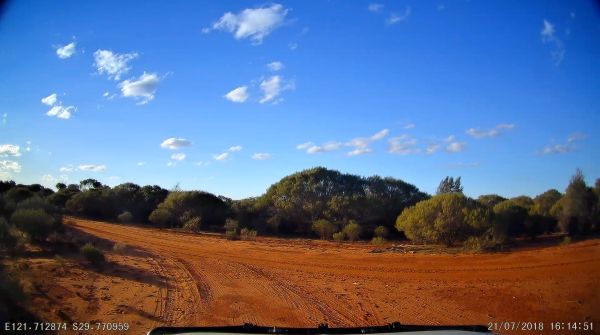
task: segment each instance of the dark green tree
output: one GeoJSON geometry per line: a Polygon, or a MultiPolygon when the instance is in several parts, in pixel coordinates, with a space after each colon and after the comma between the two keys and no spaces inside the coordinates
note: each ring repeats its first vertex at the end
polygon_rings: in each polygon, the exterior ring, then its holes
{"type": "Polygon", "coordinates": [[[440,183],[437,189],[437,190],[436,194],[457,193],[461,193],[463,192],[463,188],[461,184],[461,177],[457,177],[455,180],[453,177],[446,176],[440,183]]]}

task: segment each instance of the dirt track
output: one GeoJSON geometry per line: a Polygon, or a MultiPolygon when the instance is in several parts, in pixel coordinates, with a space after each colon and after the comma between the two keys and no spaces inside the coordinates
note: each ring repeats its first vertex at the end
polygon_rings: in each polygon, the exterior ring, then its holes
{"type": "MultiPolygon", "coordinates": [[[[263,239],[254,242],[226,240],[216,236],[201,236],[155,229],[70,219],[69,225],[80,232],[141,249],[149,254],[137,260],[147,264],[123,264],[122,266],[149,268],[161,280],[151,283],[158,293],[154,300],[138,302],[144,305],[135,307],[148,321],[137,322],[141,328],[162,324],[183,325],[237,325],[247,322],[264,325],[295,326],[314,326],[325,321],[331,326],[375,325],[396,321],[419,324],[486,324],[491,321],[545,321],[547,330],[551,321],[595,321],[600,329],[600,241],[594,240],[565,246],[502,254],[474,255],[370,253],[373,247],[366,245],[340,245],[328,242],[295,240],[263,239]]],[[[136,295],[133,287],[100,304],[126,305],[132,302],[128,295],[136,295]]]]}

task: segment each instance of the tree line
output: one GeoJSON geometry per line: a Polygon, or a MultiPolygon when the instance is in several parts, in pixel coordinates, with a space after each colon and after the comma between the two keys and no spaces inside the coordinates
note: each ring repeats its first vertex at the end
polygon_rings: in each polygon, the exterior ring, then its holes
{"type": "Polygon", "coordinates": [[[142,223],[159,227],[182,228],[196,232],[202,230],[227,232],[227,237],[263,235],[317,237],[324,239],[347,240],[370,239],[375,243],[382,243],[388,238],[403,238],[422,243],[464,244],[483,249],[490,249],[504,244],[508,239],[520,236],[534,238],[541,234],[561,231],[570,235],[597,234],[600,215],[600,179],[593,188],[587,186],[580,170],[574,175],[564,194],[552,189],[533,198],[522,196],[509,199],[493,194],[474,199],[464,196],[460,178],[446,177],[440,183],[436,195],[431,196],[421,191],[415,186],[395,178],[374,176],[362,177],[319,167],[290,174],[271,186],[259,197],[235,200],[202,191],[182,191],[178,187],[168,190],[156,185],[140,186],[131,182],[109,187],[94,179],[86,179],[77,184],[57,183],[55,192],[38,184],[24,185],[0,181],[0,233],[18,227],[25,230],[28,225],[47,227],[34,238],[40,238],[60,227],[62,214],[126,223],[142,223]],[[48,216],[39,220],[42,211],[48,216]],[[23,213],[31,209],[38,214],[23,213]]]}

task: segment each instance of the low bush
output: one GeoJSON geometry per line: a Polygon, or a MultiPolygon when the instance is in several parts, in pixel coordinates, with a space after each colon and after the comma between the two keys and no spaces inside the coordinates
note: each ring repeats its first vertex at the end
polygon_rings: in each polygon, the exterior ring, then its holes
{"type": "Polygon", "coordinates": [[[97,266],[102,265],[105,261],[105,257],[102,251],[97,248],[90,243],[86,243],[81,249],[81,252],[85,259],[91,264],[95,266],[97,266]]]}
{"type": "Polygon", "coordinates": [[[379,226],[375,228],[374,233],[375,237],[379,237],[384,239],[388,237],[389,233],[388,229],[384,226],[379,226]]]}
{"type": "Polygon", "coordinates": [[[353,221],[353,220],[349,220],[351,221],[344,227],[343,232],[346,237],[351,241],[355,241],[358,240],[361,233],[362,229],[359,224],[353,221]]]}
{"type": "Polygon", "coordinates": [[[17,238],[11,233],[11,229],[6,221],[3,217],[0,217],[0,250],[11,251],[16,247],[17,243],[17,238]]]}
{"type": "Polygon", "coordinates": [[[380,246],[384,245],[386,241],[385,238],[377,236],[372,238],[371,242],[373,245],[380,246]]]}
{"type": "Polygon", "coordinates": [[[124,211],[124,212],[118,215],[118,221],[122,223],[131,223],[133,220],[133,215],[128,211],[124,211]]]}
{"type": "Polygon", "coordinates": [[[489,235],[477,236],[471,236],[467,238],[463,244],[463,248],[469,251],[484,252],[488,252],[501,251],[506,250],[506,246],[504,243],[497,240],[492,237],[494,236],[487,234],[489,235]]]}
{"type": "Polygon", "coordinates": [[[345,237],[345,236],[344,232],[337,232],[333,234],[333,240],[339,242],[340,242],[344,241],[345,237]]]}
{"type": "Polygon", "coordinates": [[[113,251],[118,254],[123,254],[127,249],[127,245],[123,243],[115,243],[113,246],[113,251]]]}
{"type": "Polygon", "coordinates": [[[52,232],[55,220],[52,216],[48,214],[42,209],[17,209],[12,215],[10,220],[13,225],[25,233],[34,241],[43,241],[52,232]]]}
{"type": "Polygon", "coordinates": [[[227,230],[225,233],[225,237],[229,240],[237,240],[239,237],[236,231],[234,230],[227,230]]]}
{"type": "Polygon", "coordinates": [[[201,222],[201,218],[197,217],[193,217],[189,219],[183,224],[183,229],[194,232],[199,232],[201,228],[202,223],[201,222]]]}
{"type": "Polygon", "coordinates": [[[572,237],[570,236],[565,236],[562,242],[563,245],[567,245],[572,243],[572,237]]]}
{"type": "Polygon", "coordinates": [[[255,230],[250,229],[246,228],[242,228],[240,232],[240,235],[243,240],[255,240],[257,235],[257,231],[255,230]]]}

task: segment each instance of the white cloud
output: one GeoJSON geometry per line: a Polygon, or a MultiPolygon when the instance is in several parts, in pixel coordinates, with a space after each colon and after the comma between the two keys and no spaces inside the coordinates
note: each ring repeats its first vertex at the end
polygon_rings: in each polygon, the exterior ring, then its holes
{"type": "Polygon", "coordinates": [[[572,133],[567,139],[566,143],[553,144],[547,146],[542,149],[541,154],[547,155],[552,154],[564,154],[568,153],[573,152],[577,149],[576,142],[583,140],[585,137],[585,135],[581,133],[572,133]]]}
{"type": "Polygon", "coordinates": [[[76,42],[72,42],[64,46],[57,48],[56,53],[59,58],[64,59],[70,58],[76,51],[76,42]]]}
{"type": "Polygon", "coordinates": [[[2,171],[6,173],[20,173],[22,167],[18,162],[14,161],[6,160],[2,160],[4,161],[0,161],[0,171],[2,171]]]}
{"type": "Polygon", "coordinates": [[[65,107],[61,105],[55,105],[45,114],[51,117],[56,117],[60,119],[69,119],[72,115],[72,113],[76,111],[76,107],[74,106],[69,106],[65,107]]]}
{"type": "MultiPolygon", "coordinates": [[[[355,138],[346,143],[346,146],[350,146],[354,147],[358,149],[363,149],[367,148],[370,144],[376,141],[380,140],[384,138],[389,134],[389,130],[388,129],[384,129],[366,138],[363,137],[355,138]]],[[[353,152],[357,153],[360,151],[355,150],[353,152]]],[[[365,153],[367,152],[363,152],[361,153],[365,153]]]]}
{"type": "Polygon", "coordinates": [[[407,135],[401,135],[401,136],[389,139],[388,144],[389,142],[389,147],[388,151],[391,153],[395,153],[403,155],[414,154],[420,151],[417,147],[416,149],[417,140],[407,135]]]}
{"type": "Polygon", "coordinates": [[[208,161],[199,161],[193,164],[196,164],[194,165],[201,166],[206,166],[210,165],[210,162],[208,161]]]}
{"type": "Polygon", "coordinates": [[[227,93],[224,97],[232,102],[241,103],[245,102],[249,96],[249,95],[247,91],[248,87],[246,86],[240,86],[231,91],[227,93]]]}
{"type": "Polygon", "coordinates": [[[367,148],[357,148],[347,153],[347,156],[354,156],[361,155],[365,154],[372,153],[373,150],[371,148],[365,147],[367,148]]]}
{"type": "Polygon", "coordinates": [[[303,150],[308,149],[310,147],[314,145],[314,143],[310,142],[307,142],[300,144],[296,146],[296,149],[303,150]]]}
{"type": "Polygon", "coordinates": [[[432,143],[427,146],[425,150],[426,154],[432,154],[436,152],[440,149],[441,145],[436,143],[432,143]]]}
{"type": "Polygon", "coordinates": [[[216,155],[213,156],[215,160],[219,161],[223,161],[229,158],[230,154],[231,153],[226,152],[224,153],[223,153],[216,155]]]}
{"type": "Polygon", "coordinates": [[[254,160],[266,160],[271,158],[271,155],[268,153],[256,153],[251,156],[251,158],[254,160]]]}
{"type": "Polygon", "coordinates": [[[76,168],[72,165],[66,165],[68,166],[61,167],[59,170],[59,172],[64,173],[69,173],[74,171],[75,169],[76,168]]]}
{"type": "Polygon", "coordinates": [[[284,66],[282,62],[276,61],[267,64],[268,69],[275,72],[278,71],[282,70],[284,66]]]}
{"type": "Polygon", "coordinates": [[[405,124],[403,128],[406,129],[413,129],[417,126],[413,123],[407,123],[409,124],[405,124]]]}
{"type": "Polygon", "coordinates": [[[245,9],[237,14],[229,12],[225,13],[219,20],[212,25],[212,28],[207,28],[203,29],[204,34],[214,30],[219,30],[228,32],[233,34],[236,39],[244,39],[248,38],[252,40],[253,44],[257,45],[262,43],[264,39],[276,29],[283,24],[286,16],[289,10],[278,4],[273,4],[269,7],[261,7],[250,9],[245,9]]]}
{"type": "Polygon", "coordinates": [[[331,141],[327,142],[320,146],[318,145],[312,145],[306,149],[306,152],[310,154],[320,153],[333,151],[337,150],[342,146],[342,142],[331,141]]]}
{"type": "Polygon", "coordinates": [[[471,128],[466,131],[467,134],[473,137],[478,139],[482,138],[491,137],[496,137],[500,135],[505,131],[514,129],[514,124],[500,124],[495,127],[489,130],[482,130],[475,128],[471,128]]]}
{"type": "Polygon", "coordinates": [[[2,120],[2,126],[6,126],[8,117],[8,113],[3,113],[2,120]]]}
{"type": "Polygon", "coordinates": [[[556,30],[554,24],[546,20],[543,20],[543,25],[540,34],[543,44],[550,44],[554,46],[554,48],[551,52],[551,56],[556,66],[560,65],[560,64],[564,58],[565,52],[565,48],[563,43],[561,39],[556,36],[556,30]]]}
{"type": "Polygon", "coordinates": [[[242,146],[238,145],[234,146],[233,146],[228,149],[228,151],[233,152],[238,152],[242,150],[242,146]]]}
{"type": "Polygon", "coordinates": [[[42,181],[48,183],[52,183],[56,181],[56,179],[50,174],[46,174],[41,177],[41,179],[42,181]]]}
{"type": "Polygon", "coordinates": [[[85,164],[84,164],[80,165],[79,164],[78,168],[80,171],[97,172],[104,172],[106,169],[106,165],[85,164]]]}
{"type": "Polygon", "coordinates": [[[411,7],[406,7],[406,8],[403,14],[392,13],[388,18],[386,21],[386,24],[391,25],[393,25],[400,22],[405,20],[410,16],[412,12],[411,7]]]}
{"type": "Polygon", "coordinates": [[[446,151],[452,153],[457,153],[462,151],[466,149],[467,143],[465,142],[450,142],[446,147],[446,151]]]}
{"type": "Polygon", "coordinates": [[[128,62],[138,57],[138,53],[128,53],[122,54],[114,53],[109,50],[100,50],[100,49],[94,52],[95,66],[99,74],[106,74],[110,79],[120,80],[120,77],[125,74],[131,69],[128,65],[128,62]]]}
{"type": "Polygon", "coordinates": [[[288,48],[292,51],[296,50],[298,48],[298,44],[294,42],[290,42],[288,45],[288,48]]]}
{"type": "Polygon", "coordinates": [[[161,147],[164,148],[173,149],[177,149],[190,146],[192,143],[189,141],[185,139],[181,138],[168,138],[161,143],[161,147]]]}
{"type": "Polygon", "coordinates": [[[125,80],[118,84],[121,89],[122,96],[126,97],[130,97],[140,101],[139,104],[145,104],[154,99],[154,95],[156,91],[159,81],[158,76],[154,73],[148,74],[144,72],[137,80],[125,80]]]}
{"type": "Polygon", "coordinates": [[[17,157],[21,156],[20,147],[21,146],[10,144],[1,144],[0,147],[0,157],[9,157],[7,156],[17,157]]]}
{"type": "Polygon", "coordinates": [[[173,167],[176,166],[176,162],[172,161],[168,161],[166,165],[169,167],[173,167]]]}
{"type": "Polygon", "coordinates": [[[186,154],[182,153],[175,153],[171,155],[171,159],[173,160],[180,161],[184,160],[186,158],[186,154]]]}
{"type": "Polygon", "coordinates": [[[146,162],[144,161],[140,161],[135,164],[138,166],[142,166],[146,165],[146,162]]]}
{"type": "Polygon", "coordinates": [[[262,81],[260,87],[263,93],[263,98],[258,102],[262,103],[271,102],[277,103],[283,100],[282,98],[276,99],[283,91],[294,89],[294,83],[285,83],[281,76],[276,75],[262,81]]]}
{"type": "Polygon", "coordinates": [[[379,12],[383,9],[384,5],[383,4],[375,3],[371,3],[370,5],[369,3],[368,10],[371,12],[379,12]]]}
{"type": "Polygon", "coordinates": [[[55,105],[57,101],[57,94],[55,93],[53,93],[48,96],[41,99],[41,102],[46,105],[51,106],[55,105]]]}

